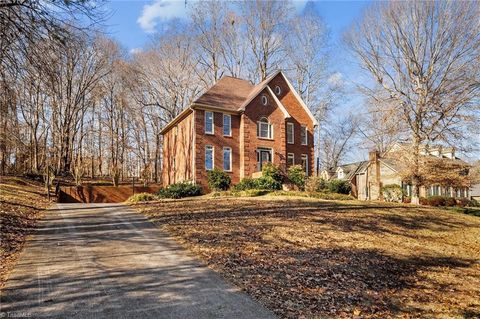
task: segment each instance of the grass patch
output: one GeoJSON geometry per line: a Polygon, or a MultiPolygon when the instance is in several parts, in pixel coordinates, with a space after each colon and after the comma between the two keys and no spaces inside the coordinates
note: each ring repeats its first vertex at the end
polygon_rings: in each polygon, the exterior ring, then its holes
{"type": "Polygon", "coordinates": [[[187,201],[158,202],[135,206],[159,227],[177,237],[182,243],[230,281],[240,287],[282,318],[350,318],[354,317],[375,318],[459,318],[480,316],[480,218],[436,208],[389,203],[367,203],[354,200],[342,201],[329,201],[308,197],[281,196],[277,192],[274,196],[263,196],[252,198],[199,198],[187,201]]]}

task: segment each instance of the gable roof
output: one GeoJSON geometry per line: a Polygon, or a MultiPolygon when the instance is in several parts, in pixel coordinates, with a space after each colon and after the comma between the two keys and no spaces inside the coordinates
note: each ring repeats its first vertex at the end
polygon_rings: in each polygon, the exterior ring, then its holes
{"type": "Polygon", "coordinates": [[[249,81],[228,76],[222,77],[222,78],[194,102],[194,104],[200,104],[220,108],[228,109],[232,111],[238,111],[254,89],[256,87],[249,82],[249,81]]]}
{"type": "MultiPolygon", "coordinates": [[[[295,90],[282,71],[279,70],[268,77],[257,85],[253,85],[247,80],[229,76],[224,76],[219,80],[201,96],[193,102],[191,106],[186,109],[192,109],[199,107],[209,107],[220,110],[224,110],[234,112],[240,112],[244,111],[247,105],[265,89],[272,95],[273,99],[283,113],[286,118],[291,117],[287,110],[268,85],[271,80],[280,74],[290,89],[310,118],[316,127],[318,124],[313,115],[295,90]]],[[[163,134],[169,130],[172,126],[183,117],[178,116],[165,126],[160,133],[163,134]]],[[[182,114],[187,110],[183,110],[182,114]]]]}

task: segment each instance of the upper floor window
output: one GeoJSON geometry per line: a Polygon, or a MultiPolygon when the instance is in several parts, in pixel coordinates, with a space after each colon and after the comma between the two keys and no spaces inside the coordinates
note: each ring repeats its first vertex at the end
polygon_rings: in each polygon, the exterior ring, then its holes
{"type": "Polygon", "coordinates": [[[294,153],[288,153],[287,156],[287,167],[293,166],[295,164],[294,153]]]}
{"type": "Polygon", "coordinates": [[[276,95],[280,95],[281,94],[281,90],[280,86],[276,86],[275,89],[275,93],[276,95]]]}
{"type": "Polygon", "coordinates": [[[287,143],[292,144],[294,144],[294,123],[287,123],[287,143]]]}
{"type": "Polygon", "coordinates": [[[344,177],[344,171],[342,170],[338,170],[337,173],[337,178],[339,179],[343,179],[344,177]]]}
{"type": "Polygon", "coordinates": [[[302,154],[301,159],[301,164],[308,176],[308,155],[306,154],[302,154]]]}
{"type": "Polygon", "coordinates": [[[262,95],[261,98],[262,103],[263,105],[267,105],[268,103],[268,99],[266,95],[262,95]]]}
{"type": "Polygon", "coordinates": [[[264,117],[260,119],[257,124],[257,136],[261,138],[273,139],[273,128],[271,124],[269,123],[267,118],[264,117]]]}
{"type": "Polygon", "coordinates": [[[214,166],[214,150],[213,146],[209,145],[206,145],[205,148],[205,169],[208,170],[213,170],[214,166]]]}
{"type": "Polygon", "coordinates": [[[308,143],[308,130],[306,126],[301,126],[301,135],[300,133],[301,140],[301,144],[303,145],[307,145],[308,143]]]}
{"type": "Polygon", "coordinates": [[[207,111],[205,111],[205,133],[208,134],[214,134],[214,117],[213,112],[207,111]]]}
{"type": "Polygon", "coordinates": [[[232,169],[232,149],[229,147],[224,147],[223,150],[223,167],[224,171],[231,171],[232,169]]]}
{"type": "Polygon", "coordinates": [[[223,114],[223,135],[226,136],[232,136],[231,127],[231,115],[227,114],[223,114]]]}

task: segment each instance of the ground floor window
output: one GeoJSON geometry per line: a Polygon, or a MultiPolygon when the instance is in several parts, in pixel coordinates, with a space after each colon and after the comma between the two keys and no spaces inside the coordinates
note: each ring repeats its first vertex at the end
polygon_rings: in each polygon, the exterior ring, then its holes
{"type": "Polygon", "coordinates": [[[209,145],[206,145],[205,148],[205,169],[208,170],[213,170],[214,166],[214,150],[213,146],[209,145]]]}
{"type": "Polygon", "coordinates": [[[308,155],[306,154],[302,154],[301,159],[301,164],[308,176],[308,155]]]}
{"type": "Polygon", "coordinates": [[[294,153],[288,153],[287,156],[287,167],[293,166],[295,164],[294,153]]]}
{"type": "Polygon", "coordinates": [[[224,147],[223,150],[223,167],[224,171],[231,171],[232,169],[232,158],[231,153],[232,149],[229,147],[224,147]]]}

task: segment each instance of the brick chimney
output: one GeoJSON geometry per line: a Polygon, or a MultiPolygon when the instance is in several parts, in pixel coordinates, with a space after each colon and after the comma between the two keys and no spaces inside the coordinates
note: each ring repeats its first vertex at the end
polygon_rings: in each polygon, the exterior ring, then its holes
{"type": "Polygon", "coordinates": [[[377,190],[379,199],[383,198],[382,197],[381,190],[381,181],[379,159],[380,156],[378,150],[374,150],[369,152],[369,158],[370,164],[372,168],[371,170],[371,174],[376,176],[372,176],[373,181],[372,181],[378,189],[377,190]]]}

